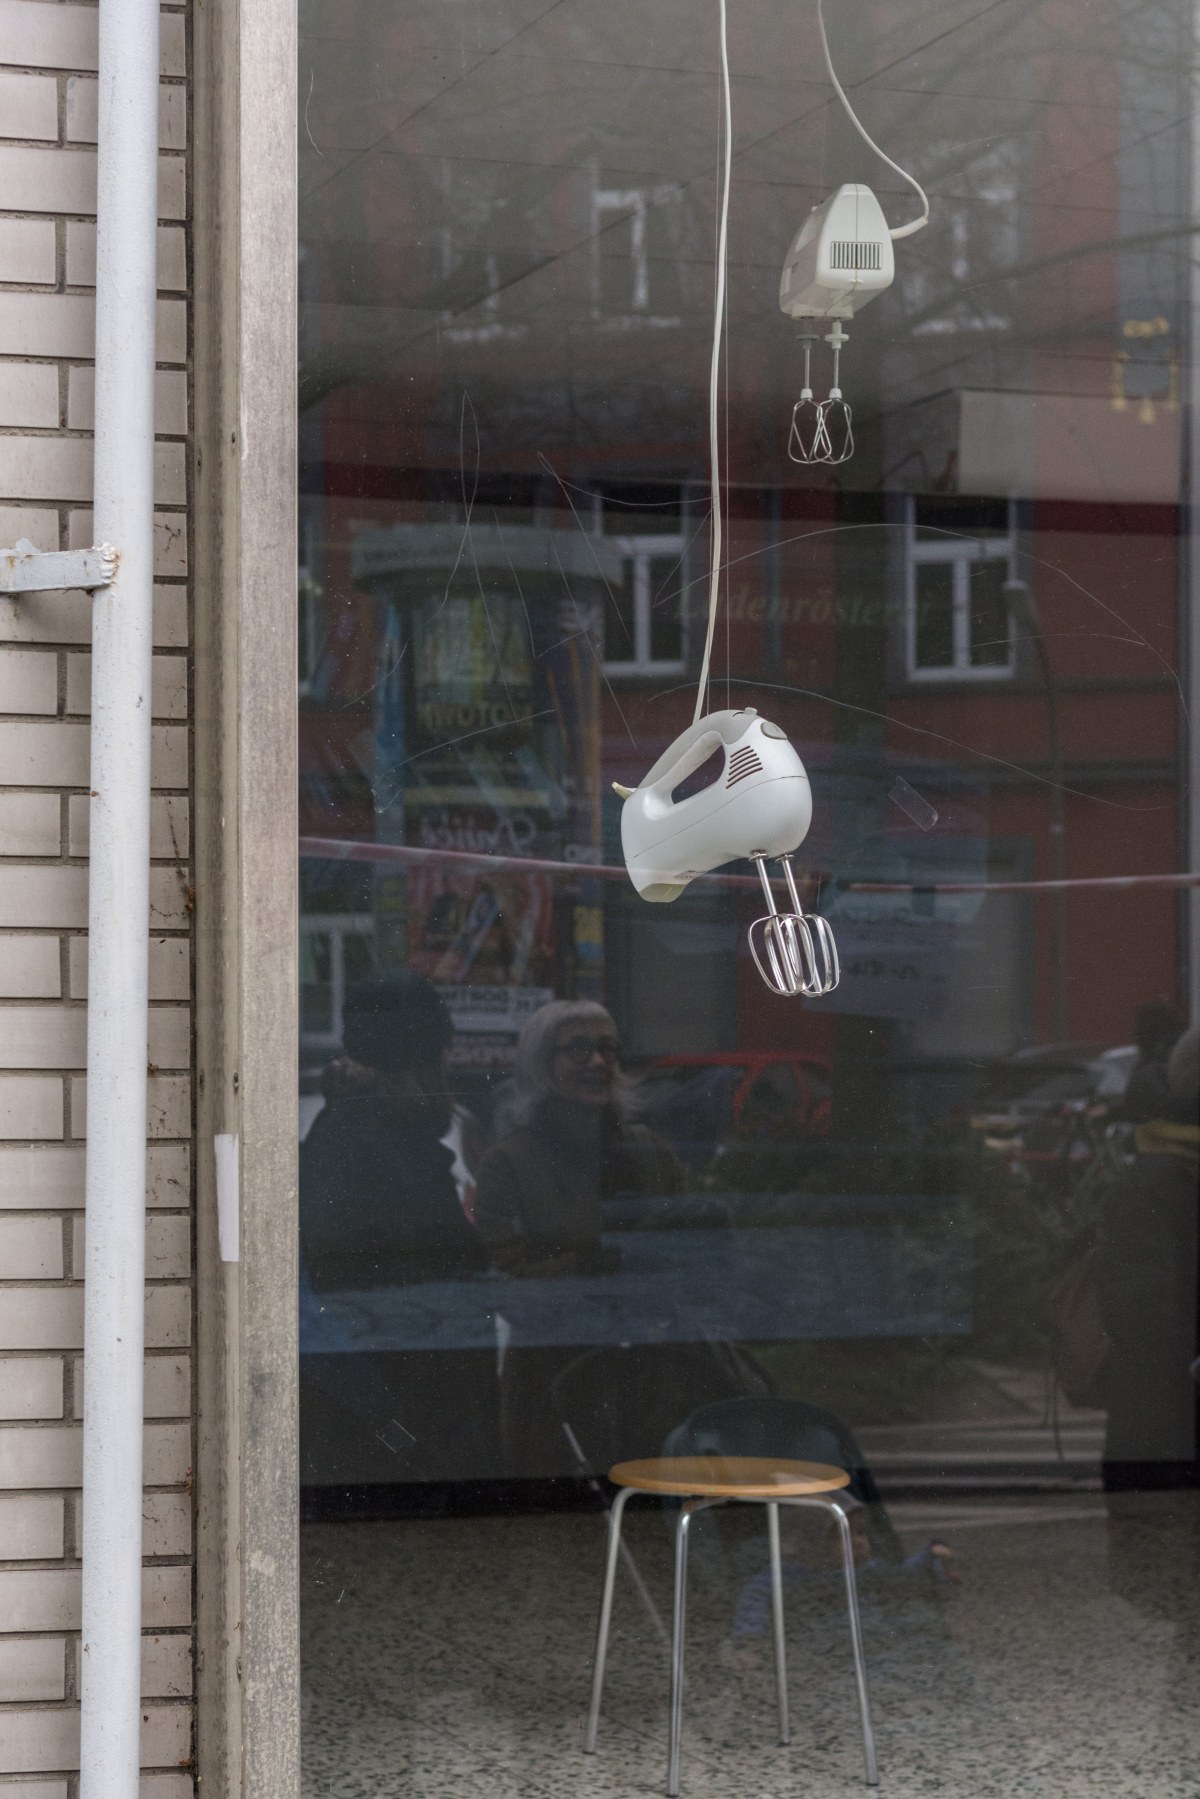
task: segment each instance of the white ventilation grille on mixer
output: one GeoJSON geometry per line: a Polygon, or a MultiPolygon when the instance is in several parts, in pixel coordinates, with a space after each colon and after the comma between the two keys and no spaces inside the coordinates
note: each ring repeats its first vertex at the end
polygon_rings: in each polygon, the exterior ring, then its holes
{"type": "Polygon", "coordinates": [[[830,266],[832,270],[847,272],[878,271],[882,269],[883,245],[877,240],[834,240],[830,247],[830,266]]]}
{"type": "Polygon", "coordinates": [[[727,788],[734,786],[740,781],[755,773],[761,772],[762,764],[755,750],[748,745],[737,750],[730,756],[726,782],[727,788]]]}

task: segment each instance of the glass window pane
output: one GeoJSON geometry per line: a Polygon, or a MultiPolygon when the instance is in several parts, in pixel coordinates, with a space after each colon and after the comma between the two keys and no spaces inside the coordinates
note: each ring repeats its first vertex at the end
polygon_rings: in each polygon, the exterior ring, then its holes
{"type": "Polygon", "coordinates": [[[931,541],[952,539],[956,536],[985,537],[1007,536],[1009,532],[1009,506],[1006,500],[971,496],[918,496],[915,502],[915,521],[918,537],[931,541]]]}
{"type": "Polygon", "coordinates": [[[997,558],[972,563],[969,573],[970,660],[973,667],[1006,667],[1011,659],[1010,625],[1008,600],[1004,590],[1008,575],[1007,564],[997,558]]]}
{"type": "Polygon", "coordinates": [[[682,586],[683,582],[682,557],[680,553],[649,557],[650,653],[654,661],[679,661],[683,653],[682,586]]]}
{"type": "Polygon", "coordinates": [[[954,664],[954,564],[947,562],[937,563],[918,563],[914,571],[915,599],[915,666],[922,669],[951,668],[954,664]]]}
{"type": "Polygon", "coordinates": [[[603,602],[604,630],[604,659],[610,663],[631,662],[637,658],[635,610],[636,567],[634,557],[622,557],[619,567],[613,571],[605,585],[603,602]]]}
{"type": "Polygon", "coordinates": [[[301,974],[301,1034],[310,1037],[330,1032],[334,1022],[332,983],[332,945],[329,935],[305,932],[302,937],[301,974]]]}
{"type": "MultiPolygon", "coordinates": [[[[720,359],[721,598],[700,739],[690,669],[707,603],[718,73],[715,6],[304,0],[301,61],[303,567],[320,612],[300,718],[301,910],[314,947],[301,992],[301,1417],[306,1781],[424,1799],[618,1794],[665,1779],[674,1511],[640,1500],[625,1511],[597,1755],[581,1751],[616,1463],[715,1454],[842,1469],[886,1793],[910,1799],[925,1786],[1016,1799],[1062,1767],[1073,1798],[1152,1799],[1194,1780],[1197,1509],[1196,1059],[1200,915],[1189,897],[1200,828],[1179,773],[1195,758],[1181,697],[1197,685],[1193,466],[1181,427],[1196,411],[1194,8],[1125,4],[825,8],[834,64],[880,146],[929,187],[929,227],[893,241],[895,280],[854,313],[837,370],[857,442],[835,468],[788,454],[806,356],[778,302],[786,246],[842,184],[871,181],[888,229],[914,216],[899,178],[865,155],[827,82],[813,8],[740,0],[733,36],[729,316],[720,359]],[[1010,633],[1009,572],[1031,588],[1010,633]],[[1084,1641],[1087,1669],[1064,1672],[1062,1643],[1084,1641]]],[[[788,1511],[781,1526],[783,1612],[804,1707],[788,1765],[771,1712],[772,1585],[766,1519],[754,1502],[694,1515],[681,1791],[696,1797],[786,1790],[798,1764],[815,1792],[847,1793],[861,1777],[839,1547],[820,1516],[788,1511]]],[[[813,395],[834,382],[829,320],[808,320],[813,395]]],[[[875,241],[836,237],[843,274],[871,272],[875,241]]]]}
{"type": "Polygon", "coordinates": [[[683,529],[682,496],[678,483],[623,483],[615,486],[600,485],[598,490],[603,527],[606,533],[632,538],[675,537],[683,529]]]}

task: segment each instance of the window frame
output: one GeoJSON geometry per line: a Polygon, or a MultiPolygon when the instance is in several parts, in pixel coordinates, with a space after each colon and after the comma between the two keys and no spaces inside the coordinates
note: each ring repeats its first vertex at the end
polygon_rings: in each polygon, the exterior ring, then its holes
{"type": "Polygon", "coordinates": [[[300,965],[303,972],[305,938],[327,937],[330,948],[330,978],[328,983],[308,983],[300,981],[300,1016],[299,1037],[301,1052],[316,1054],[326,1050],[342,1051],[344,1041],[346,988],[347,984],[345,951],[347,939],[353,937],[375,938],[375,919],[372,913],[304,913],[299,917],[300,965]],[[306,986],[327,986],[330,993],[330,1028],[325,1031],[305,1029],[303,1015],[303,991],[306,986]]]}
{"type": "MultiPolygon", "coordinates": [[[[593,496],[593,531],[618,548],[624,564],[631,565],[632,588],[633,656],[614,660],[605,642],[601,664],[606,678],[639,679],[668,678],[686,673],[688,665],[688,619],[685,598],[689,536],[686,528],[689,515],[687,490],[680,485],[679,517],[683,528],[667,533],[633,533],[605,532],[606,498],[600,491],[593,496]],[[652,654],[652,616],[655,597],[650,569],[654,558],[669,556],[675,559],[679,580],[680,654],[674,658],[655,658],[652,654]]],[[[606,515],[611,519],[617,508],[610,506],[606,515]]]]}
{"type": "Polygon", "coordinates": [[[1007,502],[1007,530],[1005,536],[948,536],[941,538],[920,538],[917,511],[920,495],[906,495],[904,545],[904,674],[909,683],[992,683],[1014,681],[1018,672],[1017,643],[1012,607],[1007,608],[1008,654],[1005,661],[976,666],[971,660],[970,582],[972,570],[985,562],[1003,562],[1006,566],[1006,583],[1016,581],[1017,507],[1011,497],[1007,502]],[[953,571],[952,618],[953,662],[923,667],[917,660],[918,609],[918,569],[930,565],[950,565],[953,571]]]}

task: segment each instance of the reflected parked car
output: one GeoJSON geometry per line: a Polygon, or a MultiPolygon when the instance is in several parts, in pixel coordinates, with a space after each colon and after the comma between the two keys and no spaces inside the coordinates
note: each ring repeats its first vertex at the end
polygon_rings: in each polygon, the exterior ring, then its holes
{"type": "Polygon", "coordinates": [[[693,1171],[707,1167],[728,1140],[820,1140],[828,1135],[832,1100],[832,1068],[826,1059],[810,1055],[764,1052],[714,1052],[660,1057],[638,1075],[638,1115],[693,1171]]]}
{"type": "Polygon", "coordinates": [[[1138,1055],[1136,1044],[1107,1049],[1093,1044],[1070,1043],[1025,1049],[992,1070],[971,1121],[973,1128],[991,1137],[1010,1139],[1024,1130],[1030,1123],[1073,1101],[1099,1102],[1113,1109],[1123,1097],[1138,1055]]]}

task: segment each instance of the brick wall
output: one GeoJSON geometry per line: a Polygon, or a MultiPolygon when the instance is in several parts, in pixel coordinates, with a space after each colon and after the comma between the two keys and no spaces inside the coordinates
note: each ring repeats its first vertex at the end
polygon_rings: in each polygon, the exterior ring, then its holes
{"type": "MultiPolygon", "coordinates": [[[[89,662],[89,601],[81,593],[0,599],[0,1799],[73,1799],[77,1788],[83,1195],[89,662]]],[[[192,1589],[191,1013],[187,447],[189,394],[187,209],[187,15],[181,8],[164,8],[160,143],[157,521],[149,1063],[151,1137],[147,1227],[143,1799],[180,1799],[192,1794],[192,1589]]],[[[24,537],[45,550],[90,544],[97,18],[93,7],[42,0],[0,0],[0,546],[24,537]]]]}

